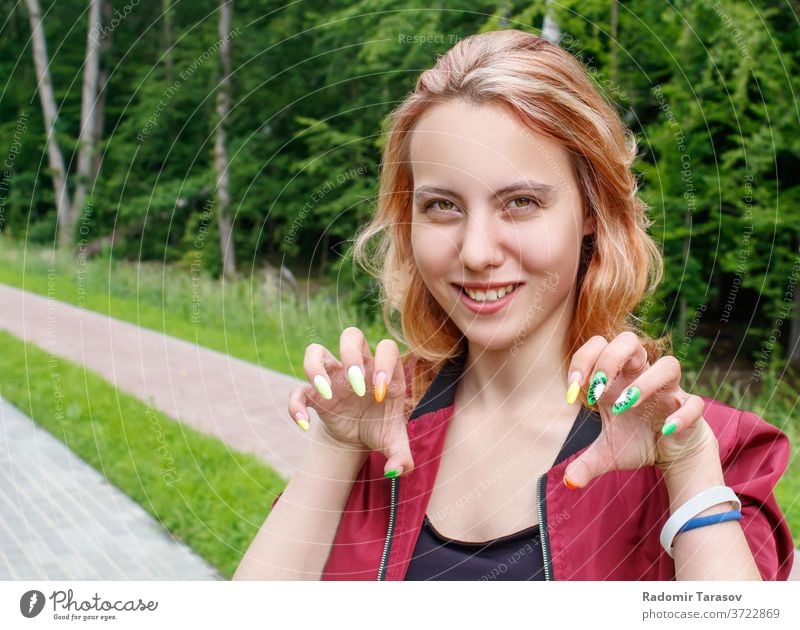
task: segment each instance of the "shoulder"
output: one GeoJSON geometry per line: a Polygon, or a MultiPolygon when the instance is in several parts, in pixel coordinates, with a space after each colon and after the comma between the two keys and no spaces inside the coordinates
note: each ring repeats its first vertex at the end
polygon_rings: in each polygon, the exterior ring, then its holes
{"type": "MultiPolygon", "coordinates": [[[[704,417],[717,437],[725,482],[742,501],[742,529],[764,580],[787,580],[791,571],[794,555],[793,537],[773,491],[787,467],[789,459],[789,439],[781,429],[753,412],[732,407],[710,398],[703,397],[705,404],[704,417]]],[[[785,420],[777,417],[776,422],[785,420]]]]}
{"type": "Polygon", "coordinates": [[[788,463],[789,451],[788,437],[780,428],[753,412],[734,407],[709,397],[701,396],[705,404],[703,416],[715,434],[719,444],[720,456],[723,461],[741,454],[746,450],[756,450],[765,449],[769,451],[772,461],[785,467],[788,463]]]}

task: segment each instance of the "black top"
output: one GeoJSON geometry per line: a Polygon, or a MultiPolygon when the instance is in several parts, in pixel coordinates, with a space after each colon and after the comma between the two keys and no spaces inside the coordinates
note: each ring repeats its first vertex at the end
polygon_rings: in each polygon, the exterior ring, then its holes
{"type": "MultiPolygon", "coordinates": [[[[540,541],[539,524],[493,540],[480,542],[465,542],[447,538],[435,530],[426,513],[406,575],[404,580],[544,580],[543,558],[540,541]]],[[[553,466],[592,443],[600,433],[601,423],[598,414],[581,407],[575,421],[553,466]]]]}

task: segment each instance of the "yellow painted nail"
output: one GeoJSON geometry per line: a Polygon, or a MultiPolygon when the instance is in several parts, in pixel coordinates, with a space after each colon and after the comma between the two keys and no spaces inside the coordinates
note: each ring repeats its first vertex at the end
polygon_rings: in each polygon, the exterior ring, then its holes
{"type": "Polygon", "coordinates": [[[298,412],[295,417],[296,417],[296,421],[299,427],[305,431],[309,431],[309,421],[303,417],[302,413],[298,412]]]}
{"type": "Polygon", "coordinates": [[[324,376],[318,374],[314,378],[313,382],[317,390],[322,397],[328,400],[332,399],[332,393],[330,385],[324,376]]]}
{"type": "Polygon", "coordinates": [[[566,402],[571,405],[576,401],[580,390],[580,386],[579,382],[575,381],[570,386],[567,392],[566,397],[566,402]]]}
{"type": "Polygon", "coordinates": [[[573,404],[577,399],[578,395],[580,391],[580,387],[581,373],[577,371],[570,373],[570,384],[566,396],[566,400],[568,404],[573,404]]]}
{"type": "Polygon", "coordinates": [[[348,370],[347,374],[348,376],[348,380],[353,390],[358,396],[363,397],[366,391],[366,387],[363,373],[360,367],[356,365],[352,365],[348,370]]]}

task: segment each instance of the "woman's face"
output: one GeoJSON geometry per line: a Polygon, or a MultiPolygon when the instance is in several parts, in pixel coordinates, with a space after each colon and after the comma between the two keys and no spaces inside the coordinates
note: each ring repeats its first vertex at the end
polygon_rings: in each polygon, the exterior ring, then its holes
{"type": "Polygon", "coordinates": [[[582,237],[593,231],[593,220],[585,219],[582,199],[567,151],[557,142],[528,130],[497,104],[476,105],[456,100],[435,105],[423,115],[414,128],[410,148],[413,177],[412,245],[416,265],[433,296],[468,339],[486,349],[499,350],[519,344],[526,335],[552,318],[572,318],[572,295],[578,267],[582,237]]]}

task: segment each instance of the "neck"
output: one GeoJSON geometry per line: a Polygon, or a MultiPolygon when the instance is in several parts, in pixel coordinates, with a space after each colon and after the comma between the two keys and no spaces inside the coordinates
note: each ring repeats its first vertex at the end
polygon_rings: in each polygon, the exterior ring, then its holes
{"type": "MultiPolygon", "coordinates": [[[[488,410],[497,410],[501,409],[523,413],[532,409],[551,413],[568,408],[565,399],[567,387],[567,371],[570,358],[564,355],[562,341],[566,337],[569,321],[567,316],[556,316],[538,326],[523,339],[510,347],[498,350],[488,350],[470,341],[464,371],[459,387],[459,398],[471,407],[488,410]]],[[[571,309],[564,309],[563,313],[571,313],[571,309]]]]}

